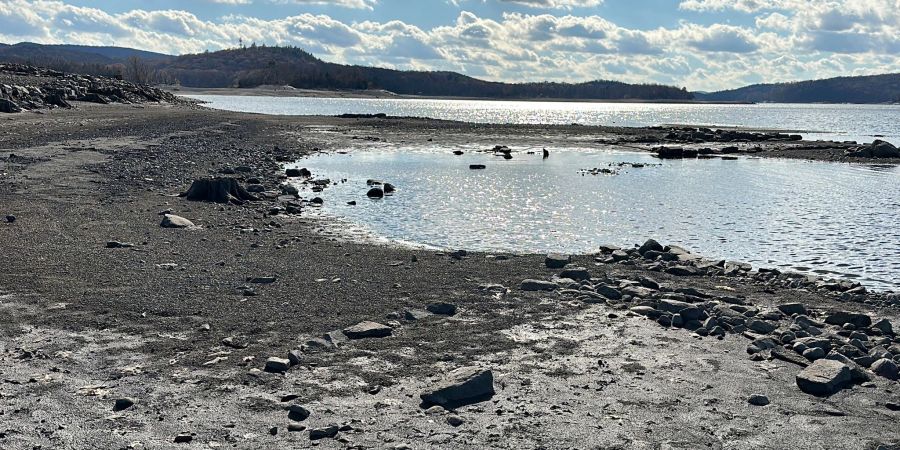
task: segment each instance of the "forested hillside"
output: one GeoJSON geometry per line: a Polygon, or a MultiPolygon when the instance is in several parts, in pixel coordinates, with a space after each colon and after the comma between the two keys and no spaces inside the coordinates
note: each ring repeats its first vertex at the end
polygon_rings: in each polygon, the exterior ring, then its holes
{"type": "Polygon", "coordinates": [[[842,77],[828,79],[774,84],[758,84],[732,90],[701,94],[695,94],[698,100],[797,103],[895,103],[900,102],[900,73],[870,76],[842,77]]]}

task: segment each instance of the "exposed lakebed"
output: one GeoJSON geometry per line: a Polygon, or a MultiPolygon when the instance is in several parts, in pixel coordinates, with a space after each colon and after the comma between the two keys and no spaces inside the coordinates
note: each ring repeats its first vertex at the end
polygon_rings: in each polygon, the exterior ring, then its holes
{"type": "Polygon", "coordinates": [[[344,153],[322,153],[299,161],[296,166],[310,168],[314,178],[328,178],[336,183],[318,195],[324,198],[323,213],[348,221],[384,238],[450,249],[522,252],[594,252],[600,244],[628,245],[652,237],[664,242],[680,244],[704,255],[748,262],[758,265],[853,279],[874,287],[895,290],[900,284],[900,230],[895,225],[900,199],[900,169],[893,166],[854,165],[753,158],[661,161],[645,153],[573,148],[552,148],[550,157],[543,160],[540,148],[517,148],[509,161],[478,148],[414,147],[386,148],[377,146],[344,153]],[[368,179],[382,180],[397,185],[397,192],[380,200],[366,198],[368,179]],[[470,164],[485,164],[484,170],[470,170],[470,164]],[[463,155],[453,155],[452,150],[463,150],[463,155]]]}

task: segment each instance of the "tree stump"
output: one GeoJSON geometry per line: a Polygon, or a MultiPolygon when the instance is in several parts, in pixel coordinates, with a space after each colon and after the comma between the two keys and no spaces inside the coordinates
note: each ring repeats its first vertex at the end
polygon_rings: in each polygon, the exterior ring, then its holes
{"type": "Polygon", "coordinates": [[[218,203],[231,203],[240,205],[248,201],[258,200],[257,198],[241,186],[234,178],[217,177],[195,180],[187,192],[181,195],[192,201],[206,201],[218,203]]]}

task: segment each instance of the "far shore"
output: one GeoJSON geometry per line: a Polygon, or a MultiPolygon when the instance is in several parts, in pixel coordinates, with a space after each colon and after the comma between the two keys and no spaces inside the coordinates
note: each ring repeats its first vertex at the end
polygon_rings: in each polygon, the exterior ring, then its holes
{"type": "Polygon", "coordinates": [[[754,104],[750,102],[717,102],[690,100],[667,100],[663,99],[655,100],[631,99],[582,99],[560,98],[497,98],[481,97],[445,96],[403,95],[384,90],[333,90],[299,89],[288,86],[263,86],[252,88],[205,88],[177,87],[165,85],[157,87],[174,94],[187,96],[194,95],[260,96],[277,97],[347,98],[368,99],[408,99],[431,100],[467,100],[490,101],[553,102],[600,103],[650,103],[673,104],[754,104]]]}

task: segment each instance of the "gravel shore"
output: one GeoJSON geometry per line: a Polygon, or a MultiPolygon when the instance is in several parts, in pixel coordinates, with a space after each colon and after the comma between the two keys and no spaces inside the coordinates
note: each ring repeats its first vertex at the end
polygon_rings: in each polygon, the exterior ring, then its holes
{"type": "MultiPolygon", "coordinates": [[[[894,333],[900,297],[842,283],[706,259],[665,243],[572,256],[516,255],[434,251],[368,243],[328,234],[329,220],[309,213],[310,199],[293,198],[283,187],[283,164],[314,151],[342,150],[363,138],[389,144],[433,141],[514,145],[611,144],[649,148],[666,144],[670,130],[559,126],[480,125],[398,118],[278,117],[214,111],[188,105],[101,105],[77,103],[77,109],[0,115],[0,448],[14,448],[474,448],[898,448],[900,401],[895,361],[900,361],[900,340],[894,333]],[[261,199],[240,205],[189,201],[179,195],[203,177],[234,177],[261,199]],[[186,218],[194,225],[183,228],[160,227],[167,214],[186,218]]],[[[760,142],[754,155],[833,160],[846,149],[799,141],[760,142]]]]}

